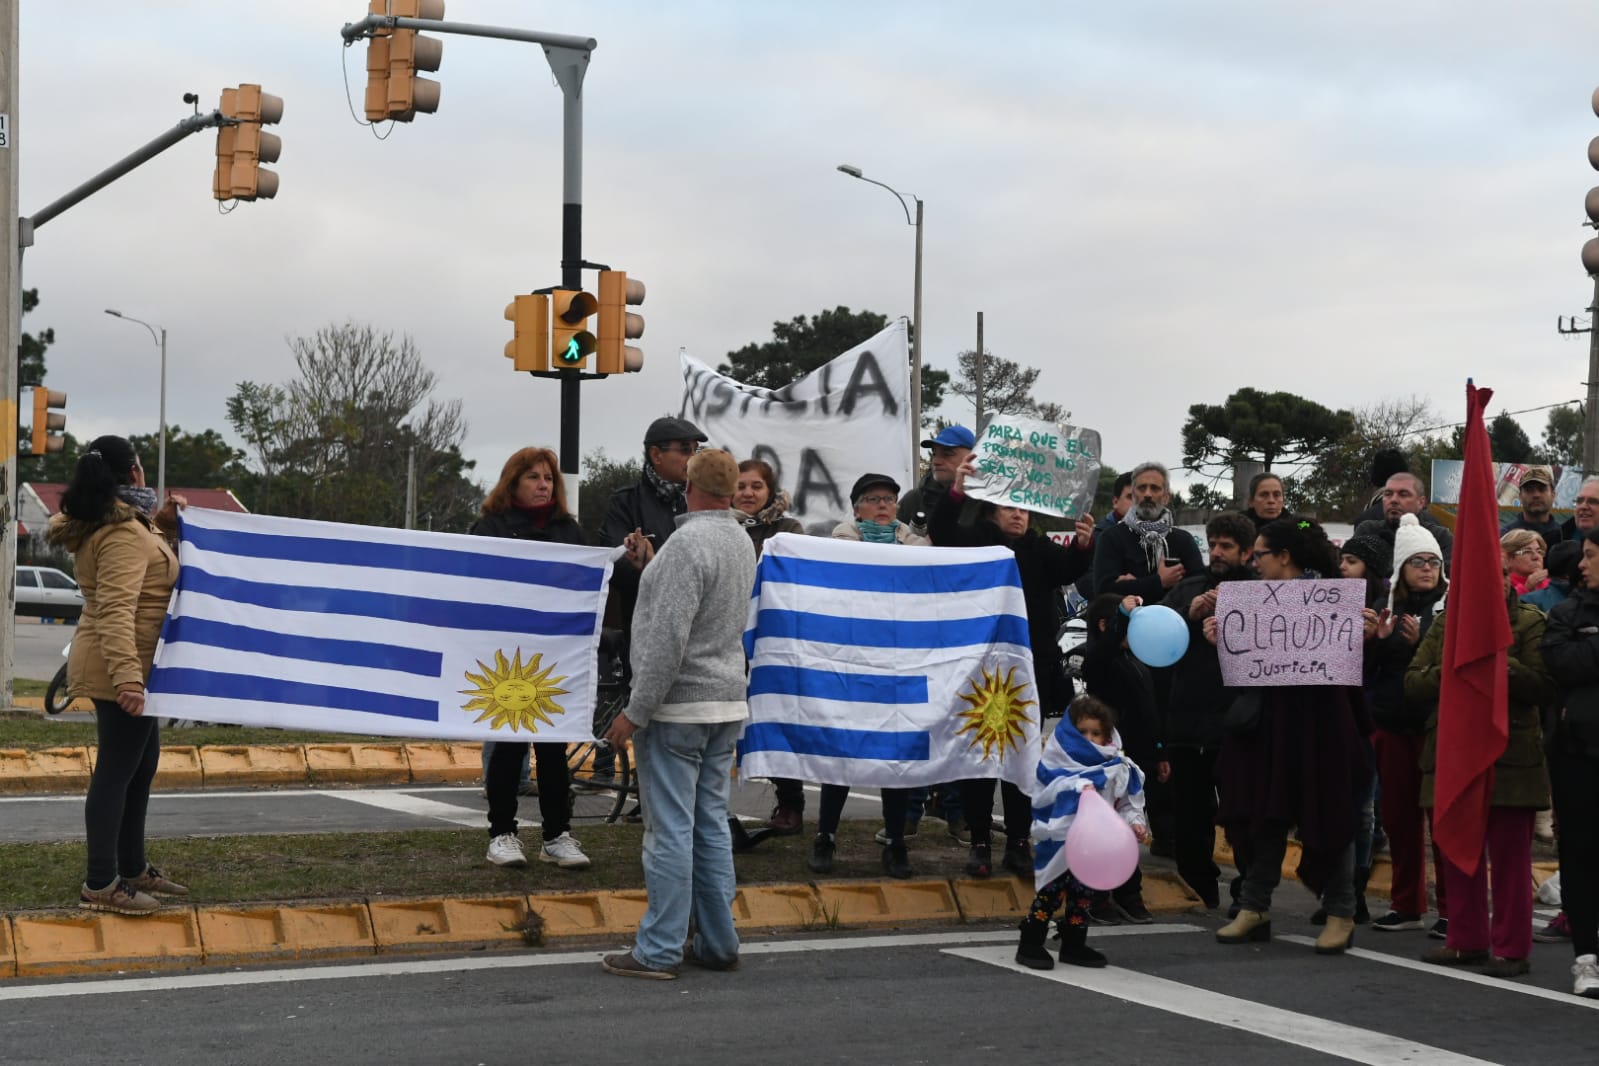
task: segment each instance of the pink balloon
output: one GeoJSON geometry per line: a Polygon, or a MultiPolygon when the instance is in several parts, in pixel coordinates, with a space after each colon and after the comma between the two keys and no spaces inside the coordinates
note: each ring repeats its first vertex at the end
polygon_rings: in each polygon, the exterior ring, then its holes
{"type": "Polygon", "coordinates": [[[1096,791],[1080,793],[1077,812],[1067,831],[1065,849],[1069,871],[1083,884],[1095,890],[1112,890],[1126,882],[1138,865],[1139,846],[1130,826],[1096,791]]]}

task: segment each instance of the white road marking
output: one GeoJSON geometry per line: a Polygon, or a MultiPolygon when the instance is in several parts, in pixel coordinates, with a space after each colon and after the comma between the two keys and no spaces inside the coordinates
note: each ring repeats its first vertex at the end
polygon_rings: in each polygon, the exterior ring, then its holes
{"type": "MultiPolygon", "coordinates": [[[[1015,963],[1010,948],[983,947],[946,949],[946,953],[992,965],[1023,975],[1059,983],[1205,1022],[1251,1033],[1332,1056],[1374,1066],[1494,1066],[1490,1062],[1413,1041],[1243,999],[1118,967],[1096,969],[1061,966],[1049,971],[1030,970],[1015,963]]],[[[1095,927],[1095,937],[1108,931],[1095,927]]]]}
{"type": "MultiPolygon", "coordinates": [[[[1585,998],[1518,982],[1511,979],[1494,978],[1468,968],[1434,965],[1415,959],[1367,950],[1350,948],[1344,954],[1357,958],[1374,961],[1402,968],[1480,985],[1494,989],[1527,995],[1570,1006],[1599,1010],[1599,1000],[1585,998]]],[[[1279,936],[1274,939],[1286,942],[1307,945],[1315,944],[1313,938],[1298,936],[1279,936]]]]}
{"type": "MultiPolygon", "coordinates": [[[[486,828],[487,823],[484,811],[471,809],[405,792],[386,790],[353,790],[331,790],[320,793],[326,796],[381,809],[475,828],[486,828]]],[[[519,823],[526,826],[536,826],[537,822],[524,819],[519,823]]]]}
{"type": "MultiPolygon", "coordinates": [[[[188,791],[156,792],[151,795],[154,801],[177,800],[255,799],[260,800],[295,800],[329,795],[342,796],[348,789],[293,788],[277,790],[188,791]]],[[[483,786],[431,786],[396,788],[376,786],[361,791],[371,793],[385,792],[392,793],[481,793],[483,786]]],[[[34,803],[68,802],[83,803],[82,793],[0,796],[0,805],[34,803]]]]}
{"type": "MultiPolygon", "coordinates": [[[[299,982],[593,964],[610,951],[579,952],[430,959],[390,962],[110,979],[79,979],[64,983],[21,985],[0,984],[0,1001],[45,999],[299,982]]],[[[826,951],[868,950],[998,943],[1014,945],[1015,931],[996,932],[958,932],[750,942],[741,944],[740,957],[826,951]]],[[[1135,935],[1205,932],[1199,925],[1159,924],[1139,927],[1130,926],[1096,929],[1096,936],[1135,935]]]]}

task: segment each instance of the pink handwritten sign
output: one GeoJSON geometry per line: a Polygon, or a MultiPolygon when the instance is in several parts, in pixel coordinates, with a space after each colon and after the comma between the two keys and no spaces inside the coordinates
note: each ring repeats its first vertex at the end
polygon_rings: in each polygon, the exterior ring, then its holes
{"type": "Polygon", "coordinates": [[[1362,680],[1364,581],[1353,579],[1232,582],[1220,584],[1216,608],[1218,653],[1224,681],[1227,686],[1360,685],[1362,680]]]}

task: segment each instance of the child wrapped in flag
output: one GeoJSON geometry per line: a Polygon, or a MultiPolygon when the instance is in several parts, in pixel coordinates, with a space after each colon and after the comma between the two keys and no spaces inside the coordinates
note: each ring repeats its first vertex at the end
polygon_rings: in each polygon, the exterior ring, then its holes
{"type": "Polygon", "coordinates": [[[1033,969],[1050,970],[1055,965],[1044,945],[1051,917],[1062,908],[1060,962],[1087,967],[1105,967],[1106,955],[1087,946],[1087,915],[1093,892],[1068,870],[1065,843],[1068,829],[1076,816],[1081,792],[1095,790],[1124,817],[1140,843],[1148,843],[1149,833],[1144,813],[1143,771],[1122,752],[1113,707],[1087,694],[1076,697],[1045,746],[1036,770],[1037,782],[1032,794],[1035,877],[1037,893],[1021,923],[1016,962],[1033,969]]]}

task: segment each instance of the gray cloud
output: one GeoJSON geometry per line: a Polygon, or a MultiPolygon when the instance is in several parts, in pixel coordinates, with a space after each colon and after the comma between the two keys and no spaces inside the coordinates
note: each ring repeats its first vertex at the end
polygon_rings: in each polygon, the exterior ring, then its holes
{"type": "MultiPolygon", "coordinates": [[[[974,312],[984,310],[992,350],[1043,367],[1044,390],[1104,434],[1108,462],[1124,467],[1149,455],[1175,461],[1185,409],[1246,385],[1294,390],[1339,407],[1419,392],[1456,417],[1468,372],[1512,409],[1579,396],[1587,348],[1553,332],[1553,317],[1585,308],[1591,292],[1578,264],[1582,193],[1599,178],[1585,164],[1593,73],[1587,53],[1599,16],[1578,3],[1343,5],[1256,3],[1003,6],[978,19],[967,5],[612,4],[572,18],[527,3],[455,0],[450,17],[590,33],[600,40],[587,81],[586,253],[648,281],[645,373],[585,386],[584,446],[630,456],[643,423],[675,402],[679,346],[712,364],[783,319],[837,305],[909,314],[913,233],[887,194],[832,171],[843,160],[926,200],[926,357],[943,368],[973,340],[974,312]]],[[[412,334],[472,423],[466,449],[487,478],[514,447],[558,440],[556,387],[512,374],[502,355],[509,297],[556,280],[559,247],[560,97],[540,53],[525,46],[455,39],[446,42],[441,110],[379,142],[349,118],[339,63],[359,104],[364,50],[341,50],[336,30],[364,7],[303,0],[254,21],[202,3],[28,5],[23,18],[22,205],[31,211],[180,118],[185,89],[211,103],[221,85],[256,79],[286,99],[281,195],[220,218],[209,196],[212,139],[199,135],[42,229],[24,269],[45,303],[27,325],[57,328],[50,383],[70,390],[73,432],[144,431],[155,426],[155,355],[144,333],[99,313],[110,305],[169,327],[172,353],[169,419],[188,428],[224,427],[223,404],[239,380],[284,380],[292,370],[285,338],[347,317],[412,334]]]]}

